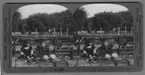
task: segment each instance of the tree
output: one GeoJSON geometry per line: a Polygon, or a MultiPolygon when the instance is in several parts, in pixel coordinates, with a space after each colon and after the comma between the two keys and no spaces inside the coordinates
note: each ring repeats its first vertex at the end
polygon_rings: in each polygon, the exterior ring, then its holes
{"type": "Polygon", "coordinates": [[[74,22],[73,20],[75,27],[76,28],[78,28],[75,30],[84,30],[82,28],[88,29],[87,28],[87,26],[83,26],[87,24],[86,23],[87,14],[84,10],[84,8],[79,8],[74,12],[73,17],[74,22]]]}
{"type": "Polygon", "coordinates": [[[96,16],[92,17],[93,19],[93,24],[94,26],[93,27],[97,29],[98,31],[101,26],[103,30],[108,31],[112,30],[114,28],[120,27],[122,31],[125,27],[126,26],[129,30],[132,26],[132,20],[131,13],[127,11],[122,12],[115,13],[109,12],[102,12],[94,15],[96,16]]]}
{"type": "Polygon", "coordinates": [[[21,14],[19,12],[15,12],[13,15],[12,20],[12,32],[16,32],[20,31],[18,27],[20,26],[21,20],[20,22],[21,18],[21,14]]]}
{"type": "Polygon", "coordinates": [[[130,28],[133,27],[133,18],[131,13],[128,9],[128,11],[123,11],[119,13],[117,14],[119,14],[123,17],[124,21],[124,24],[123,25],[127,27],[127,31],[128,30],[132,29],[130,28]]]}
{"type": "Polygon", "coordinates": [[[57,31],[60,31],[61,26],[63,28],[63,32],[66,31],[67,27],[68,28],[72,29],[70,25],[71,25],[70,23],[72,22],[69,22],[73,19],[71,19],[72,17],[70,16],[72,16],[70,11],[66,10],[67,11],[63,11],[59,13],[54,13],[50,14],[44,13],[39,13],[31,15],[27,18],[25,20],[23,19],[21,20],[21,24],[19,24],[23,26],[19,26],[19,29],[23,32],[31,32],[29,33],[36,31],[36,28],[38,32],[43,32],[41,33],[49,31],[50,29],[53,30],[51,29],[56,28],[57,31]]]}

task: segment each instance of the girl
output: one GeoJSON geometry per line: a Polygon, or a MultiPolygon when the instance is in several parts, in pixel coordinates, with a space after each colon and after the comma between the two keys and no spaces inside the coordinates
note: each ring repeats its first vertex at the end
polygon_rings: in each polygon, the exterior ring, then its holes
{"type": "Polygon", "coordinates": [[[104,42],[100,48],[99,47],[100,52],[99,50],[99,56],[100,56],[106,59],[114,59],[118,57],[118,54],[117,53],[112,51],[113,45],[111,44],[106,43],[108,42],[104,42]]]}

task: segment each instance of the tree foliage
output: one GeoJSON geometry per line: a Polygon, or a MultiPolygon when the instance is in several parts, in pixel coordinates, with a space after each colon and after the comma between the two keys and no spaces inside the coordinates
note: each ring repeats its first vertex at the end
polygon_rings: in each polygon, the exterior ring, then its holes
{"type": "MultiPolygon", "coordinates": [[[[17,26],[19,30],[20,31],[24,33],[25,32],[33,32],[37,30],[39,32],[46,32],[53,29],[54,28],[56,28],[56,31],[60,31],[60,28],[63,28],[63,30],[61,31],[65,32],[68,27],[70,31],[73,30],[71,26],[71,24],[72,16],[70,11],[66,10],[67,11],[63,11],[59,13],[57,13],[59,12],[50,14],[44,13],[39,13],[28,16],[30,17],[28,18],[20,20],[22,19],[15,17],[13,17],[19,19],[19,21],[14,21],[13,27],[14,25],[18,25],[17,26]]],[[[15,27],[14,29],[16,29],[15,27]]]]}
{"type": "Polygon", "coordinates": [[[13,23],[12,21],[13,26],[12,31],[19,31],[23,33],[28,32],[33,32],[37,30],[39,32],[48,32],[50,29],[50,31],[54,28],[56,28],[56,31],[59,32],[61,27],[62,29],[63,30],[61,31],[66,32],[66,29],[69,28],[69,32],[71,32],[83,30],[90,32],[96,30],[94,31],[100,30],[100,26],[102,29],[102,30],[109,31],[114,29],[115,28],[120,27],[121,31],[122,29],[123,31],[126,26],[129,31],[133,25],[133,20],[132,15],[130,11],[124,11],[116,13],[110,12],[103,12],[95,14],[94,17],[88,18],[87,17],[87,12],[82,8],[78,8],[73,14],[68,10],[58,13],[46,14],[48,13],[39,13],[31,15],[27,18],[25,19],[21,19],[21,14],[19,12],[15,12],[13,16],[13,23]]]}
{"type": "Polygon", "coordinates": [[[14,32],[15,31],[19,31],[19,28],[18,28],[21,22],[20,19],[21,21],[21,14],[19,12],[15,12],[13,15],[12,20],[12,31],[14,32]]]}
{"type": "Polygon", "coordinates": [[[130,30],[133,25],[133,22],[131,13],[128,11],[124,11],[122,12],[114,13],[110,12],[106,12],[95,14],[95,16],[93,18],[93,24],[96,29],[99,30],[100,27],[102,27],[102,29],[106,31],[113,30],[113,28],[115,28],[120,27],[121,31],[122,29],[123,31],[126,26],[128,31],[129,30],[130,30]]]}
{"type": "Polygon", "coordinates": [[[74,14],[75,18],[73,19],[75,19],[77,23],[76,25],[79,31],[80,30],[84,30],[89,32],[93,31],[97,31],[101,29],[99,28],[102,28],[102,30],[109,31],[113,30],[115,27],[117,30],[117,27],[120,27],[121,31],[122,30],[126,29],[124,28],[127,27],[127,30],[130,30],[133,25],[133,19],[130,11],[124,11],[116,13],[110,12],[101,12],[96,14],[92,17],[91,18],[87,18],[87,13],[85,12],[88,12],[83,10],[85,9],[77,9],[75,13],[74,14]]]}
{"type": "Polygon", "coordinates": [[[86,22],[87,17],[87,13],[85,12],[83,8],[80,8],[76,9],[76,10],[73,14],[73,24],[74,24],[76,29],[78,30],[83,29],[86,22]]]}

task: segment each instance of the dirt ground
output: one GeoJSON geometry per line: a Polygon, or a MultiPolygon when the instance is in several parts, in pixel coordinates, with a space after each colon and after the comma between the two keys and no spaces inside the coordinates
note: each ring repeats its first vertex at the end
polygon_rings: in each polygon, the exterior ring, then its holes
{"type": "MultiPolygon", "coordinates": [[[[26,61],[23,59],[15,59],[17,60],[12,60],[12,64],[14,68],[14,66],[17,67],[53,67],[53,64],[51,62],[47,61],[39,61],[35,64],[31,65],[29,65],[23,61],[26,61]]],[[[114,62],[113,62],[109,60],[110,61],[105,61],[89,64],[89,63],[85,61],[85,59],[80,58],[78,61],[78,65],[76,66],[114,66],[114,62]]],[[[68,62],[70,67],[73,66],[75,66],[77,62],[77,60],[75,59],[71,60],[67,60],[67,62],[68,62]]],[[[118,66],[127,66],[127,61],[123,60],[121,60],[120,62],[119,60],[118,66]]],[[[67,65],[63,62],[59,62],[58,61],[57,66],[65,66],[67,65]]],[[[20,51],[21,46],[16,46],[16,51],[20,51]]],[[[101,46],[100,45],[96,45],[97,48],[101,46]]],[[[83,48],[83,46],[85,45],[81,45],[82,50],[83,48]]],[[[36,45],[32,46],[34,48],[37,46],[34,46],[36,45]]],[[[12,58],[13,59],[15,56],[12,58]]]]}

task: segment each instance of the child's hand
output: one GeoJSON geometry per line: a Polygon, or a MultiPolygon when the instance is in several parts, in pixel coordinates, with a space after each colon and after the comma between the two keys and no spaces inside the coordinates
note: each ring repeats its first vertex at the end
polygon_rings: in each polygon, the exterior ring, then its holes
{"type": "Polygon", "coordinates": [[[24,55],[24,53],[22,52],[19,53],[22,55],[24,55]]]}
{"type": "Polygon", "coordinates": [[[94,51],[94,54],[98,52],[94,51]]]}
{"type": "Polygon", "coordinates": [[[82,52],[85,54],[87,54],[87,52],[85,51],[82,52]]]}
{"type": "Polygon", "coordinates": [[[96,47],[93,51],[95,54],[97,52],[97,48],[96,47]]]}
{"type": "Polygon", "coordinates": [[[97,56],[93,56],[93,58],[95,57],[97,56]]]}
{"type": "Polygon", "coordinates": [[[27,56],[28,59],[31,59],[29,58],[31,57],[27,56]]]}
{"type": "Polygon", "coordinates": [[[89,55],[90,58],[93,58],[92,55],[89,55]]]}

